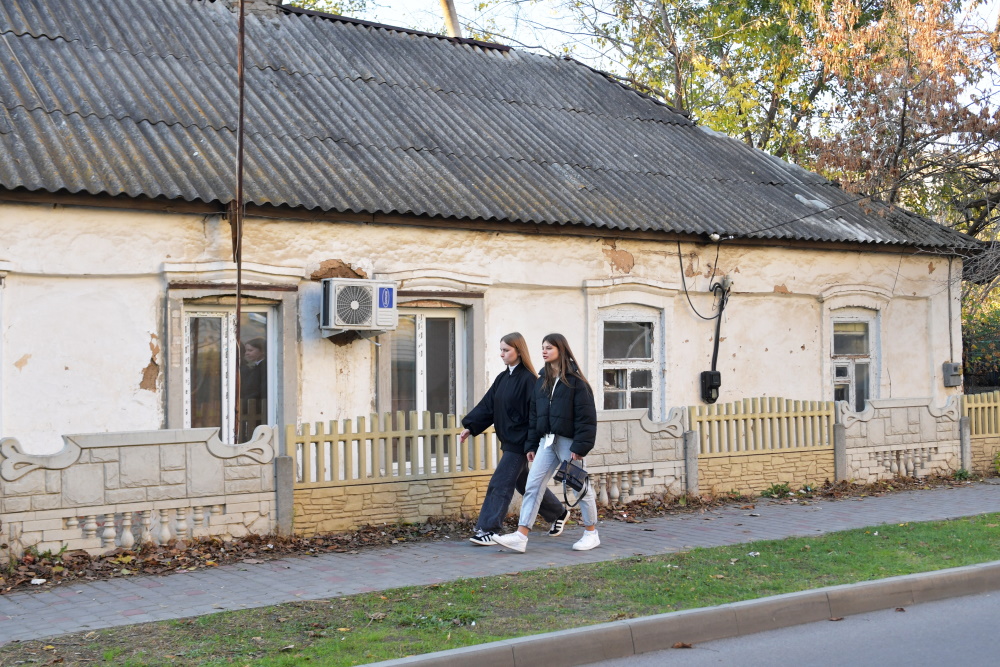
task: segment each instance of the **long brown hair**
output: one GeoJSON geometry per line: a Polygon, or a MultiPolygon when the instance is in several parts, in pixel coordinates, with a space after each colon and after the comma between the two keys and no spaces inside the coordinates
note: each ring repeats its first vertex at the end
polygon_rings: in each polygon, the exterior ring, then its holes
{"type": "Polygon", "coordinates": [[[511,347],[517,352],[519,359],[519,363],[535,376],[536,372],[531,360],[526,341],[521,333],[517,332],[512,332],[502,337],[500,341],[511,347]]]}
{"type": "Polygon", "coordinates": [[[565,337],[561,334],[555,333],[550,333],[543,338],[543,344],[548,343],[554,346],[558,351],[558,357],[554,363],[546,362],[545,367],[545,373],[543,386],[545,391],[551,392],[554,384],[557,379],[565,383],[567,375],[572,375],[580,379],[589,387],[589,383],[582,373],[565,337]]]}

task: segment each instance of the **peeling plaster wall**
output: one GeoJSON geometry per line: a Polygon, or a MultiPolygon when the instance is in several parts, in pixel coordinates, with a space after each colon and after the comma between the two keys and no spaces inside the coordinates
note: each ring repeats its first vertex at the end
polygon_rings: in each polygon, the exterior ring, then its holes
{"type": "Polygon", "coordinates": [[[6,359],[14,361],[4,372],[5,436],[15,436],[33,453],[52,453],[62,448],[61,434],[160,428],[163,416],[159,391],[139,390],[151,361],[150,334],[160,335],[158,309],[163,295],[159,281],[152,277],[137,277],[122,279],[30,276],[9,274],[6,297],[8,312],[16,314],[5,330],[6,359]]]}
{"type": "MultiPolygon", "coordinates": [[[[3,204],[0,208],[0,237],[8,274],[4,291],[3,436],[17,436],[31,452],[54,451],[64,433],[161,428],[165,420],[164,353],[152,353],[151,342],[169,350],[163,317],[166,282],[163,263],[228,262],[231,258],[229,225],[219,217],[73,207],[3,204]],[[150,391],[150,363],[159,364],[159,378],[150,391]]],[[[537,365],[541,336],[552,331],[565,333],[591,381],[599,382],[591,305],[599,290],[601,308],[619,299],[656,308],[665,324],[663,405],[667,408],[698,403],[698,374],[710,367],[715,324],[695,317],[681,287],[676,242],[469,231],[355,223],[246,219],[243,261],[278,267],[301,267],[304,277],[337,259],[374,277],[405,273],[401,289],[482,289],[486,336],[470,342],[485,358],[485,379],[471,393],[479,397],[502,367],[496,347],[501,335],[517,329],[525,335],[537,365]]],[[[723,323],[718,360],[723,382],[720,402],[764,394],[812,401],[833,398],[824,370],[829,364],[829,338],[823,294],[846,284],[887,296],[881,315],[882,365],[880,398],[931,397],[940,402],[959,390],[942,387],[939,366],[959,348],[957,290],[947,291],[948,258],[851,251],[802,250],[723,244],[716,263],[716,244],[682,244],[687,286],[694,306],[705,315],[712,313],[711,279],[728,273],[735,285],[723,323]],[[949,340],[948,295],[954,300],[949,340]]],[[[320,302],[320,284],[303,278],[298,285],[298,358],[283,360],[299,368],[298,417],[305,421],[351,418],[374,410],[377,348],[365,340],[338,347],[321,337],[317,324],[320,302]]],[[[951,275],[960,274],[960,262],[954,262],[951,275]]]]}

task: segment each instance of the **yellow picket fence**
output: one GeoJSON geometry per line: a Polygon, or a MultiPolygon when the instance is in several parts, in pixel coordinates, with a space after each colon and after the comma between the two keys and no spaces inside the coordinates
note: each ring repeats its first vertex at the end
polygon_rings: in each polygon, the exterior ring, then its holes
{"type": "Polygon", "coordinates": [[[288,426],[286,430],[286,453],[296,461],[295,489],[464,476],[494,471],[499,457],[499,445],[492,427],[478,437],[469,438],[461,444],[458,437],[462,429],[455,415],[421,413],[419,420],[416,412],[358,417],[353,425],[351,420],[318,422],[312,425],[288,426]]]}
{"type": "Polygon", "coordinates": [[[690,428],[698,434],[699,455],[705,457],[748,454],[780,450],[833,448],[834,401],[802,401],[771,397],[744,399],[745,400],[725,404],[693,406],[689,408],[690,428]]]}
{"type": "Polygon", "coordinates": [[[986,393],[962,395],[963,415],[969,418],[970,432],[971,436],[996,435],[1000,434],[1000,391],[986,393]]]}

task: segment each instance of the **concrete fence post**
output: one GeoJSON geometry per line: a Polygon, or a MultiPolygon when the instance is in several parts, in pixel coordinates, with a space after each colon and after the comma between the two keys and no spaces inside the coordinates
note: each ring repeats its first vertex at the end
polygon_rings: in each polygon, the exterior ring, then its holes
{"type": "Polygon", "coordinates": [[[285,455],[275,457],[275,477],[277,533],[281,535],[291,535],[293,531],[294,503],[294,477],[295,463],[292,457],[285,455]]]}
{"type": "Polygon", "coordinates": [[[698,464],[699,445],[697,432],[693,431],[684,431],[684,451],[686,486],[686,493],[689,495],[699,495],[698,464]]]}
{"type": "Polygon", "coordinates": [[[850,479],[850,472],[848,469],[848,462],[846,450],[846,428],[843,424],[837,423],[833,425],[834,462],[835,474],[835,481],[844,481],[850,479]]]}
{"type": "Polygon", "coordinates": [[[962,469],[971,472],[973,465],[971,447],[971,435],[970,418],[967,416],[962,416],[959,420],[960,450],[960,465],[962,469]]]}

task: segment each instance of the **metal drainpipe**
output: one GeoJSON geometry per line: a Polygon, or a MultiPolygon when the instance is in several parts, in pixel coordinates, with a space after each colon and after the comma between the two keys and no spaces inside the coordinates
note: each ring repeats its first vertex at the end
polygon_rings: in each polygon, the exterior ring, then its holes
{"type": "Polygon", "coordinates": [[[440,0],[443,11],[447,29],[450,37],[454,37],[461,38],[461,31],[454,0],[440,0]]]}

